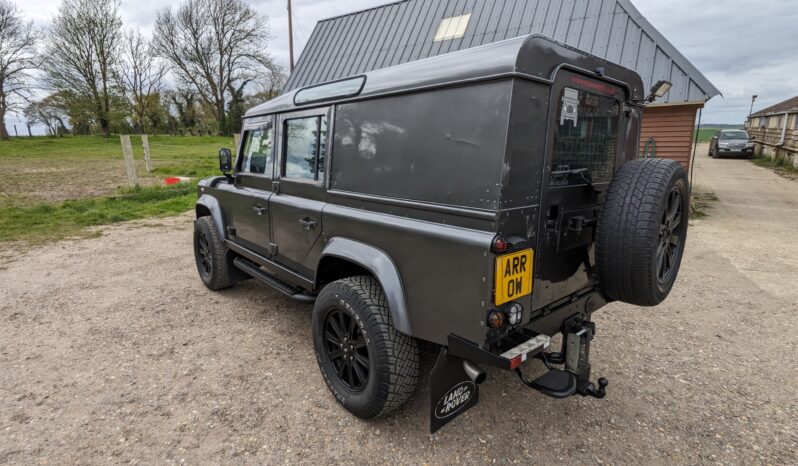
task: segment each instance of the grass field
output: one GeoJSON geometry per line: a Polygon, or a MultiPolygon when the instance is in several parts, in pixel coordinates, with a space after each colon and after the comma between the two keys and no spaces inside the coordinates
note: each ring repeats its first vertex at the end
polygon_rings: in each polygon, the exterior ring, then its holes
{"type": "Polygon", "coordinates": [[[706,142],[710,142],[713,136],[718,130],[718,128],[705,128],[701,127],[698,132],[698,142],[701,143],[706,142]]]}
{"type": "Polygon", "coordinates": [[[135,189],[128,188],[119,138],[85,137],[51,138],[47,137],[21,138],[0,142],[0,168],[4,175],[0,188],[0,241],[40,242],[83,234],[88,227],[153,216],[174,214],[190,209],[195,199],[193,180],[218,173],[218,148],[233,146],[232,138],[155,136],[148,138],[154,170],[146,173],[140,137],[131,137],[140,187],[135,189]],[[192,177],[192,183],[170,188],[162,187],[162,180],[170,176],[192,177]]]}

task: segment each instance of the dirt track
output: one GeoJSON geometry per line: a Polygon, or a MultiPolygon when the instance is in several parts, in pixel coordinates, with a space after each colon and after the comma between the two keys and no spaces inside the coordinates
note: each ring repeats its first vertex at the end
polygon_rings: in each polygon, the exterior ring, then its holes
{"type": "Polygon", "coordinates": [[[107,229],[101,238],[53,244],[19,255],[0,272],[0,463],[103,463],[107,462],[272,463],[509,463],[798,464],[798,205],[798,184],[742,160],[713,160],[700,155],[695,181],[698,190],[714,192],[718,197],[707,219],[695,222],[690,231],[687,254],[676,289],[665,304],[652,310],[612,304],[595,315],[599,332],[592,348],[594,374],[611,379],[606,400],[574,398],[557,402],[526,390],[512,374],[493,370],[481,391],[481,404],[434,436],[427,434],[427,390],[421,385],[414,400],[393,416],[370,424],[353,418],[332,400],[315,365],[309,333],[310,310],[252,281],[221,293],[208,292],[197,279],[190,250],[191,216],[126,224],[107,229]]]}

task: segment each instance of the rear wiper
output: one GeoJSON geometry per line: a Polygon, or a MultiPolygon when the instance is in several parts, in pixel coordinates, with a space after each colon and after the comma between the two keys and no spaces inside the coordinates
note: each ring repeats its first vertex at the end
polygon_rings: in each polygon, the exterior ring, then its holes
{"type": "Polygon", "coordinates": [[[574,175],[579,175],[582,180],[595,192],[600,192],[593,183],[592,178],[588,169],[586,168],[578,168],[572,169],[568,168],[564,169],[558,167],[558,169],[551,172],[552,177],[564,177],[569,178],[574,175]]]}

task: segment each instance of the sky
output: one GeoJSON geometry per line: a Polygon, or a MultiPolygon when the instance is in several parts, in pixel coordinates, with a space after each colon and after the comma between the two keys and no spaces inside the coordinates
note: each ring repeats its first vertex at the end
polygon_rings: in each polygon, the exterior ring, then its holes
{"type": "MultiPolygon", "coordinates": [[[[750,108],[752,95],[759,95],[753,110],[762,109],[798,94],[798,11],[795,0],[701,0],[631,0],[641,13],[689,60],[723,93],[708,102],[703,114],[703,123],[738,124],[744,122],[750,108]]],[[[390,0],[293,0],[295,55],[299,56],[318,20],[387,3],[390,0]]],[[[278,63],[288,66],[288,18],[285,0],[246,0],[260,12],[269,16],[272,39],[268,48],[278,63]]],[[[122,0],[121,15],[125,26],[139,28],[146,33],[151,32],[157,10],[176,5],[179,0],[122,0]]],[[[60,0],[15,0],[26,16],[44,27],[55,14],[60,0]]]]}

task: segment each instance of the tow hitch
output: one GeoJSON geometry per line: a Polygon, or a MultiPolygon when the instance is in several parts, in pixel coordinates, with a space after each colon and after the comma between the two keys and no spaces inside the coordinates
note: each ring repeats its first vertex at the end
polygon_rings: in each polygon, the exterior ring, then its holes
{"type": "Polygon", "coordinates": [[[541,352],[536,355],[551,370],[536,379],[531,381],[526,378],[519,367],[514,370],[525,385],[553,398],[566,398],[577,394],[601,399],[606,396],[606,388],[610,382],[605,378],[598,378],[597,385],[589,381],[591,368],[589,361],[590,344],[595,333],[595,324],[591,322],[573,322],[566,323],[563,341],[563,346],[560,352],[549,353],[541,352]],[[564,369],[555,368],[554,365],[564,365],[564,369]]]}
{"type": "Polygon", "coordinates": [[[564,398],[577,395],[605,398],[608,381],[601,377],[596,384],[589,381],[590,373],[589,352],[595,329],[594,323],[573,318],[563,326],[563,345],[560,352],[545,353],[545,349],[549,347],[551,337],[523,330],[513,338],[508,337],[506,352],[496,354],[454,334],[448,335],[448,346],[441,349],[430,377],[430,430],[432,434],[479,402],[479,386],[486,378],[486,374],[478,364],[514,371],[527,386],[551,397],[564,398]],[[550,371],[530,382],[518,367],[529,358],[539,358],[550,371]],[[561,370],[554,365],[563,365],[561,370]]]}

